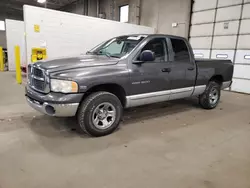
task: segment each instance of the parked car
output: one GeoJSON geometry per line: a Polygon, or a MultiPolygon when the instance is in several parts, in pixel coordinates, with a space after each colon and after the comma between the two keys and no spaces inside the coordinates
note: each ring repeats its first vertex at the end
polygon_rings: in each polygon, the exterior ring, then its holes
{"type": "Polygon", "coordinates": [[[27,100],[30,106],[39,111],[50,116],[67,117],[76,116],[80,130],[92,136],[103,136],[112,133],[119,125],[124,108],[129,108],[154,103],[190,97],[194,96],[198,96],[201,107],[208,109],[213,109],[218,105],[221,94],[221,90],[230,86],[232,82],[233,68],[233,63],[229,60],[195,60],[192,49],[188,41],[184,38],[175,36],[163,35],[132,35],[130,36],[122,36],[111,39],[91,50],[85,55],[79,57],[42,61],[28,66],[28,83],[26,87],[26,94],[27,100]]]}

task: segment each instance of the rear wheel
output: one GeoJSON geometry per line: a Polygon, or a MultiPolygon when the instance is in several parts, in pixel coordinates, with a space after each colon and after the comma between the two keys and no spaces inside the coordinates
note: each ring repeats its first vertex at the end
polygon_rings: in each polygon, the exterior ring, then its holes
{"type": "Polygon", "coordinates": [[[104,136],[109,134],[116,130],[119,125],[120,120],[122,115],[123,108],[119,99],[114,95],[110,93],[106,92],[97,92],[88,96],[82,103],[78,111],[77,116],[79,127],[81,131],[88,134],[92,136],[104,136]]]}
{"type": "Polygon", "coordinates": [[[220,99],[221,93],[221,86],[217,82],[211,81],[208,85],[205,91],[202,95],[199,96],[199,102],[201,106],[205,109],[211,109],[215,108],[218,104],[220,99]]]}

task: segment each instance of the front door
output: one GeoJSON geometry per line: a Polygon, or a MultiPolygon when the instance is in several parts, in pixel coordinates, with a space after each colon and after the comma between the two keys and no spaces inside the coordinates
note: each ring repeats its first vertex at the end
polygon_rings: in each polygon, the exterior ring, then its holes
{"type": "Polygon", "coordinates": [[[130,77],[130,96],[128,96],[129,106],[136,106],[158,102],[168,100],[170,95],[170,87],[168,75],[168,68],[171,66],[168,62],[167,47],[166,38],[154,38],[147,43],[138,54],[134,59],[139,61],[140,53],[145,50],[152,50],[155,54],[155,61],[145,62],[141,64],[132,64],[131,72],[130,77]]]}

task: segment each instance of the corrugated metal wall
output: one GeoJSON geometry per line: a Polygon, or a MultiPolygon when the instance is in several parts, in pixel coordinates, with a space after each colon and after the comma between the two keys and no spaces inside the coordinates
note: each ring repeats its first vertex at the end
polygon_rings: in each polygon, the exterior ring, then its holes
{"type": "Polygon", "coordinates": [[[250,0],[195,0],[193,7],[190,32],[190,42],[194,50],[194,53],[197,58],[229,59],[231,59],[235,65],[233,84],[230,90],[245,93],[250,93],[250,22],[250,0]]]}

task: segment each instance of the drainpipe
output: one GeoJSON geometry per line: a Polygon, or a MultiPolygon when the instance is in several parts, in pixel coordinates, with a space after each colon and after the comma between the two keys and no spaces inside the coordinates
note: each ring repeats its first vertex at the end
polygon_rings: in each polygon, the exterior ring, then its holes
{"type": "Polygon", "coordinates": [[[141,11],[141,0],[137,0],[136,5],[135,9],[136,7],[136,12],[135,10],[136,14],[135,12],[136,20],[136,24],[139,25],[140,25],[140,21],[141,11]]]}
{"type": "Polygon", "coordinates": [[[160,4],[159,0],[157,2],[157,11],[158,9],[157,13],[157,17],[156,28],[155,33],[158,33],[159,29],[159,20],[160,14],[159,16],[160,12],[159,14],[160,10],[160,8],[159,4],[160,4]]]}
{"type": "Polygon", "coordinates": [[[100,0],[97,0],[97,17],[99,17],[100,11],[100,0]]]}
{"type": "Polygon", "coordinates": [[[88,16],[88,0],[84,0],[84,15],[88,16]]]}
{"type": "Polygon", "coordinates": [[[115,0],[111,0],[110,8],[111,10],[110,14],[110,18],[111,20],[115,20],[115,14],[114,16],[115,12],[115,9],[114,11],[115,7],[115,0]]]}

